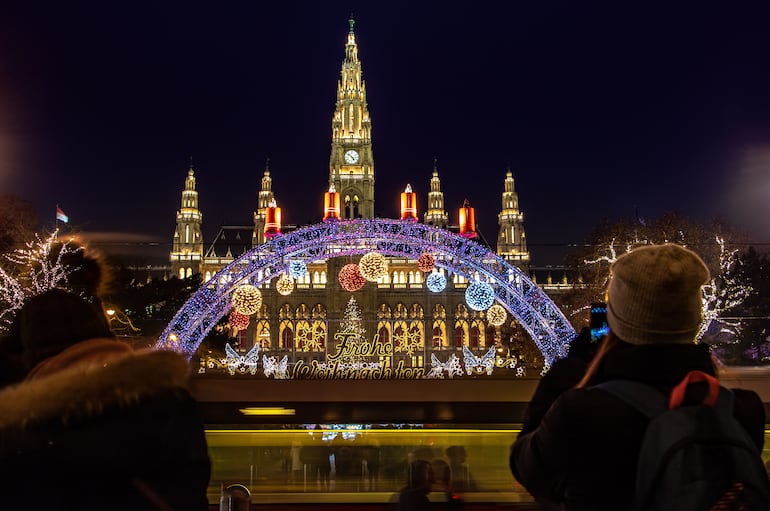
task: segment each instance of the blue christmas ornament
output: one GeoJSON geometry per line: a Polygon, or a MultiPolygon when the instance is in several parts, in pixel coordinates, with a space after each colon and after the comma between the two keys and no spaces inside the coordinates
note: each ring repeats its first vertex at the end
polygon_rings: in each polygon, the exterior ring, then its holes
{"type": "Polygon", "coordinates": [[[436,272],[432,272],[426,279],[426,286],[430,291],[435,293],[444,291],[446,287],[447,281],[446,277],[442,273],[436,272]]]}
{"type": "Polygon", "coordinates": [[[298,260],[294,260],[289,263],[289,276],[295,279],[299,279],[305,276],[308,272],[307,267],[304,261],[298,260]]]}
{"type": "Polygon", "coordinates": [[[491,285],[484,282],[475,281],[468,286],[465,293],[466,302],[471,309],[478,311],[482,311],[487,309],[493,305],[494,301],[494,291],[491,285]]]}

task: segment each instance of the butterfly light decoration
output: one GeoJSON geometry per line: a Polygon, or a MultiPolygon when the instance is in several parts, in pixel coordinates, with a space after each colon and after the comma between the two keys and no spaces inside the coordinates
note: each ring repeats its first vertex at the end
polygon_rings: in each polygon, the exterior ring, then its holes
{"type": "Polygon", "coordinates": [[[226,357],[223,362],[231,376],[235,374],[236,370],[243,374],[249,371],[252,375],[256,373],[258,361],[259,344],[255,344],[247,353],[244,357],[240,355],[231,347],[229,343],[226,343],[225,347],[226,357]]]}
{"type": "Polygon", "coordinates": [[[442,363],[433,352],[431,355],[431,370],[426,376],[426,378],[435,378],[444,379],[444,371],[447,371],[448,376],[451,380],[455,376],[460,376],[464,373],[458,357],[454,354],[451,354],[448,360],[442,363]]]}
{"type": "Polygon", "coordinates": [[[468,375],[477,374],[481,374],[485,371],[487,375],[492,375],[493,370],[495,363],[495,346],[491,346],[489,350],[485,354],[480,357],[475,356],[468,348],[467,346],[463,346],[464,364],[468,375]]]}
{"type": "Polygon", "coordinates": [[[270,377],[271,375],[276,379],[289,379],[288,370],[288,356],[284,356],[278,363],[276,357],[263,355],[262,360],[264,373],[266,377],[270,377]]]}

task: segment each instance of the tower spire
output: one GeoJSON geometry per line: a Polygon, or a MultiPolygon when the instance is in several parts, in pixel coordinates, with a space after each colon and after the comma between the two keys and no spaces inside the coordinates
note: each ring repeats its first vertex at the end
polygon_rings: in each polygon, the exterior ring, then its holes
{"type": "Polygon", "coordinates": [[[196,273],[200,273],[203,255],[202,222],[202,214],[199,207],[195,175],[192,163],[192,157],[190,157],[190,165],[182,194],[181,205],[176,215],[176,227],[172,243],[172,250],[170,256],[170,261],[173,273],[181,278],[189,277],[196,273]]]}
{"type": "Polygon", "coordinates": [[[433,157],[433,170],[430,182],[430,190],[428,194],[426,211],[424,215],[424,223],[442,228],[446,228],[448,224],[448,214],[444,207],[444,195],[441,189],[441,184],[437,168],[437,157],[433,157]]]}
{"type": "Polygon", "coordinates": [[[502,196],[502,207],[498,217],[499,230],[497,244],[497,254],[526,272],[528,268],[530,257],[527,247],[523,221],[523,214],[519,208],[518,195],[515,190],[513,174],[509,165],[506,174],[502,196]]]}
{"type": "Polygon", "coordinates": [[[337,84],[336,106],[332,121],[332,144],[329,168],[329,186],[333,185],[340,195],[341,203],[341,219],[374,218],[374,169],[371,133],[371,124],[367,104],[365,83],[362,77],[362,70],[354,30],[355,21],[351,13],[349,21],[349,30],[345,47],[345,55],[341,68],[340,79],[337,84]]]}

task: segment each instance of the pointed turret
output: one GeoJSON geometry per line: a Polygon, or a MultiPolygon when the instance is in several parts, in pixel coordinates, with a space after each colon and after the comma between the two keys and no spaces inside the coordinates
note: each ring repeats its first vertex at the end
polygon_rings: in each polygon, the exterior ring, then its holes
{"type": "Polygon", "coordinates": [[[354,29],[355,20],[351,17],[349,21],[350,27],[345,47],[345,57],[342,63],[340,80],[338,82],[336,107],[332,122],[332,145],[329,168],[329,186],[333,185],[340,194],[342,219],[374,217],[374,167],[371,134],[371,123],[367,106],[365,83],[362,78],[362,71],[354,29]]]}
{"type": "Polygon", "coordinates": [[[261,188],[258,195],[258,209],[254,213],[254,229],[252,239],[252,246],[258,246],[265,242],[264,232],[266,219],[266,210],[275,199],[272,190],[272,179],[270,175],[269,164],[269,158],[266,158],[265,168],[261,182],[261,188]]]}
{"type": "Polygon", "coordinates": [[[191,162],[182,195],[181,206],[176,215],[176,229],[174,234],[170,259],[173,274],[182,278],[188,277],[201,272],[201,266],[203,254],[202,221],[202,214],[198,208],[198,193],[196,189],[196,181],[193,167],[191,162]]]}
{"type": "Polygon", "coordinates": [[[444,195],[441,189],[441,182],[438,174],[437,165],[437,158],[434,158],[434,163],[432,177],[430,181],[430,190],[428,194],[426,211],[424,215],[424,223],[438,227],[446,228],[448,224],[448,215],[444,205],[444,195]]]}
{"type": "Polygon", "coordinates": [[[526,238],[523,223],[523,213],[519,210],[518,197],[514,187],[514,180],[512,172],[508,169],[504,183],[504,191],[502,195],[502,209],[498,216],[499,230],[497,245],[497,254],[507,261],[518,267],[523,271],[527,271],[529,265],[530,257],[526,243],[526,238]]]}

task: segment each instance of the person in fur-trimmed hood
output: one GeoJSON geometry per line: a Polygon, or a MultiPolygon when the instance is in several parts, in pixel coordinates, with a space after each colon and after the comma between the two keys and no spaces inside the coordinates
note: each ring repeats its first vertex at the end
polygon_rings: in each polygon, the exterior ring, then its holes
{"type": "Polygon", "coordinates": [[[177,353],[147,350],[137,351],[112,337],[103,313],[76,295],[60,290],[51,290],[29,300],[17,315],[14,330],[22,342],[24,358],[30,369],[25,381],[0,391],[0,508],[29,509],[203,511],[208,508],[206,493],[210,475],[210,465],[203,427],[196,403],[188,390],[189,367],[186,359],[177,353]]]}

